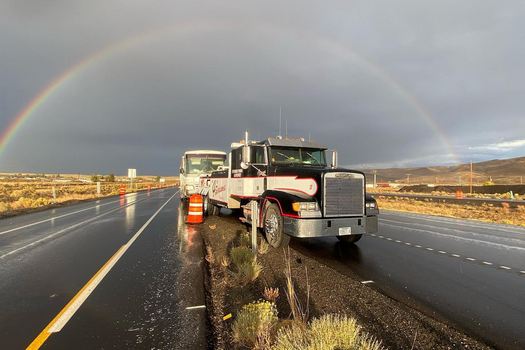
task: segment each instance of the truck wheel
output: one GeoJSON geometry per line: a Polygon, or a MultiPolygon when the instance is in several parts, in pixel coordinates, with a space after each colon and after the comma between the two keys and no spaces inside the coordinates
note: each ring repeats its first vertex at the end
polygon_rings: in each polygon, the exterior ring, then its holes
{"type": "Polygon", "coordinates": [[[209,201],[209,197],[207,196],[203,196],[203,214],[204,216],[208,216],[209,215],[210,207],[211,203],[209,201]]]}
{"type": "Polygon", "coordinates": [[[217,205],[209,203],[209,215],[214,216],[219,216],[220,214],[220,207],[217,206],[217,205]]]}
{"type": "Polygon", "coordinates": [[[362,238],[362,234],[358,234],[358,235],[338,236],[336,237],[340,240],[339,241],[346,243],[355,243],[361,239],[362,238]]]}
{"type": "Polygon", "coordinates": [[[267,208],[265,212],[264,221],[264,231],[268,242],[273,248],[286,247],[289,243],[290,237],[284,233],[283,226],[283,220],[278,207],[274,204],[270,204],[267,208]]]}

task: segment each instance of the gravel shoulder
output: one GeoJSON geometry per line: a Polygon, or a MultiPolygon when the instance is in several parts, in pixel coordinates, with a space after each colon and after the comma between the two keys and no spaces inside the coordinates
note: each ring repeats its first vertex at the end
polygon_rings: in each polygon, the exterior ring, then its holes
{"type": "MultiPolygon", "coordinates": [[[[310,299],[309,308],[310,318],[329,313],[341,313],[355,318],[364,328],[366,332],[381,340],[384,346],[394,349],[488,349],[489,347],[446,324],[430,317],[382,294],[376,290],[362,283],[357,276],[344,275],[329,267],[290,248],[292,269],[299,296],[305,302],[308,288],[310,288],[310,299]]],[[[263,266],[263,270],[257,281],[241,289],[230,282],[227,269],[221,265],[222,258],[228,255],[229,250],[238,240],[240,235],[247,231],[247,227],[239,222],[235,216],[223,216],[221,217],[208,217],[202,227],[202,235],[206,251],[205,272],[206,302],[213,340],[211,346],[216,349],[235,349],[230,330],[236,312],[244,304],[261,299],[265,287],[278,287],[282,293],[277,302],[280,319],[289,317],[290,311],[284,292],[285,279],[283,273],[285,266],[283,250],[269,249],[265,255],[258,254],[258,260],[263,266]],[[233,317],[225,320],[222,318],[231,313],[233,317]]]]}

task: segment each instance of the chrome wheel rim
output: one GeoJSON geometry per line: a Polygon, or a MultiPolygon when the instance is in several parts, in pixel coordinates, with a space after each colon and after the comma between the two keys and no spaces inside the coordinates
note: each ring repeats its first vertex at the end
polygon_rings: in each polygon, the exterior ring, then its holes
{"type": "Polygon", "coordinates": [[[277,237],[277,233],[279,226],[279,224],[277,216],[273,213],[265,218],[265,230],[270,239],[274,242],[277,237]]]}

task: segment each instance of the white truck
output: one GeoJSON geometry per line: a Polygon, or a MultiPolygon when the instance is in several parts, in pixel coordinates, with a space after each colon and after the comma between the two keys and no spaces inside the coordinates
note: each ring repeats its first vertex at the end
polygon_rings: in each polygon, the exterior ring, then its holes
{"type": "Polygon", "coordinates": [[[192,150],[190,151],[186,151],[181,158],[179,180],[180,178],[180,191],[181,199],[186,199],[193,194],[201,192],[200,183],[200,177],[209,175],[212,171],[220,169],[224,166],[227,156],[225,152],[213,150],[192,150]]]}
{"type": "Polygon", "coordinates": [[[327,146],[299,138],[271,137],[262,141],[249,141],[247,133],[243,142],[232,144],[227,167],[213,172],[207,177],[201,177],[201,192],[204,196],[205,208],[212,214],[219,213],[221,207],[242,211],[241,221],[252,223],[252,209],[254,205],[258,209],[257,224],[264,232],[267,240],[272,247],[286,246],[291,236],[301,238],[308,238],[333,236],[344,242],[355,243],[365,234],[377,232],[379,211],[375,199],[366,194],[365,174],[361,172],[337,167],[337,153],[333,151],[330,165],[326,158],[327,146]]]}

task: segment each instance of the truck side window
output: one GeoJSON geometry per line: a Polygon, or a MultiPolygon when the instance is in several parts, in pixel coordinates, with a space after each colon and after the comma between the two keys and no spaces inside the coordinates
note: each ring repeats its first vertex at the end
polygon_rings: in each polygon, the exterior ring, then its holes
{"type": "Polygon", "coordinates": [[[253,164],[264,164],[266,163],[265,154],[265,148],[261,146],[252,146],[251,149],[251,159],[253,164]]]}
{"type": "Polygon", "coordinates": [[[232,169],[241,169],[241,166],[240,166],[242,159],[242,150],[240,147],[239,149],[233,150],[231,154],[232,156],[232,169]]]}

